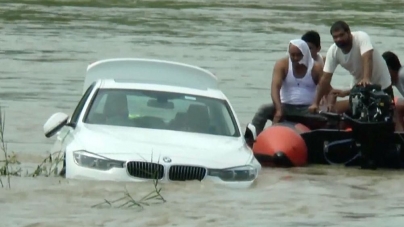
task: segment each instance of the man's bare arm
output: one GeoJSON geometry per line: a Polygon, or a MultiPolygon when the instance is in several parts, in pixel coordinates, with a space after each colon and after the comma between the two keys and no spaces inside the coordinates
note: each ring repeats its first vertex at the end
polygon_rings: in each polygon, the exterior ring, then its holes
{"type": "Polygon", "coordinates": [[[323,66],[319,63],[315,62],[313,66],[312,73],[313,80],[317,86],[317,84],[318,84],[322,74],[323,74],[323,66]]]}
{"type": "Polygon", "coordinates": [[[317,90],[315,100],[315,104],[318,105],[319,105],[321,100],[323,96],[328,94],[330,91],[331,87],[330,82],[331,84],[332,75],[334,74],[330,73],[323,73],[321,77],[317,86],[317,90]]]}
{"type": "Polygon", "coordinates": [[[281,110],[282,107],[280,97],[280,92],[285,75],[284,76],[284,71],[282,59],[276,62],[276,63],[273,70],[272,80],[271,87],[271,97],[274,105],[277,111],[281,110]]]}
{"type": "Polygon", "coordinates": [[[363,67],[363,78],[368,80],[370,81],[372,73],[373,67],[373,49],[370,50],[366,52],[362,55],[363,67]]]}
{"type": "Polygon", "coordinates": [[[366,79],[370,81],[372,75],[373,65],[373,45],[371,41],[370,36],[365,32],[358,32],[358,36],[360,52],[362,57],[363,71],[363,79],[366,79]]]}
{"type": "MultiPolygon", "coordinates": [[[[313,79],[313,80],[317,86],[319,84],[321,76],[324,74],[322,65],[318,63],[315,63],[313,67],[312,73],[313,79]]],[[[326,91],[325,96],[329,94],[333,89],[331,85],[332,84],[330,84],[326,91]]]]}

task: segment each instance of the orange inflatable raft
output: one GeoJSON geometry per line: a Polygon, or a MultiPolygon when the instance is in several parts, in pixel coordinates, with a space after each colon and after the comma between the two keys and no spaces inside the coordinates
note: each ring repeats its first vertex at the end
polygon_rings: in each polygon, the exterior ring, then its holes
{"type": "Polygon", "coordinates": [[[259,157],[261,164],[269,166],[275,165],[278,166],[303,166],[307,164],[308,160],[308,149],[303,139],[300,134],[311,130],[303,124],[290,122],[282,122],[269,127],[262,131],[258,136],[253,146],[253,151],[256,157],[259,157]]]}

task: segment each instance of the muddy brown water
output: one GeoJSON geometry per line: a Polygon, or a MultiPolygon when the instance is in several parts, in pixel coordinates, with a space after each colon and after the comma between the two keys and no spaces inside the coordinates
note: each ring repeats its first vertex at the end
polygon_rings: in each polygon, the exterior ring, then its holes
{"type": "MultiPolygon", "coordinates": [[[[9,151],[15,151],[24,168],[38,165],[47,154],[53,141],[44,137],[42,127],[50,115],[58,111],[71,114],[81,95],[86,65],[97,60],[113,57],[142,57],[172,60],[201,66],[214,72],[220,80],[221,87],[230,100],[244,129],[261,103],[270,101],[271,72],[275,60],[285,55],[288,40],[299,37],[307,30],[314,29],[320,32],[322,40],[321,54],[325,54],[332,41],[329,32],[330,23],[338,19],[348,20],[353,30],[363,30],[369,33],[380,52],[393,49],[400,57],[404,57],[403,6],[399,1],[292,1],[254,0],[234,1],[153,1],[63,0],[2,0],[0,4],[0,101],[6,114],[6,139],[9,151]]],[[[143,210],[110,208],[100,209],[90,207],[106,199],[121,198],[125,185],[134,198],[140,198],[154,189],[151,183],[133,184],[68,180],[56,177],[11,177],[11,189],[0,189],[0,226],[10,227],[25,226],[233,226],[402,226],[404,215],[403,177],[401,171],[366,171],[329,166],[288,169],[265,169],[251,189],[235,190],[204,182],[193,182],[164,184],[161,192],[167,203],[148,206],[143,210]]],[[[339,68],[332,82],[334,86],[347,87],[352,78],[339,68]]]]}

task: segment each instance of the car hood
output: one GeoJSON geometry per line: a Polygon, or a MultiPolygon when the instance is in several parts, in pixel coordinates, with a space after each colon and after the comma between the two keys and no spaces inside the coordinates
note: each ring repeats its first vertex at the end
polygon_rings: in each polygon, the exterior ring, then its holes
{"type": "Polygon", "coordinates": [[[112,126],[98,125],[87,125],[81,127],[76,137],[80,142],[84,150],[99,154],[109,158],[121,160],[135,160],[156,161],[165,157],[169,157],[176,163],[199,164],[208,162],[214,166],[222,166],[228,162],[231,166],[235,163],[243,165],[252,159],[252,152],[246,145],[242,137],[234,137],[218,136],[205,134],[141,128],[112,126]]]}

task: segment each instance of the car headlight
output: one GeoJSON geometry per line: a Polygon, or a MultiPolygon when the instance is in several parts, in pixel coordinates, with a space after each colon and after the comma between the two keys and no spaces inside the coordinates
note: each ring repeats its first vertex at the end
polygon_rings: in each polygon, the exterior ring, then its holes
{"type": "Polygon", "coordinates": [[[94,169],[103,170],[108,170],[112,168],[123,168],[125,162],[106,158],[89,152],[83,151],[74,151],[73,153],[73,157],[76,164],[80,166],[94,169]]]}
{"type": "Polygon", "coordinates": [[[221,180],[226,181],[251,181],[255,179],[257,175],[258,171],[257,170],[254,166],[249,165],[245,166],[237,167],[225,169],[209,169],[208,171],[208,175],[211,176],[219,177],[221,180]]]}

